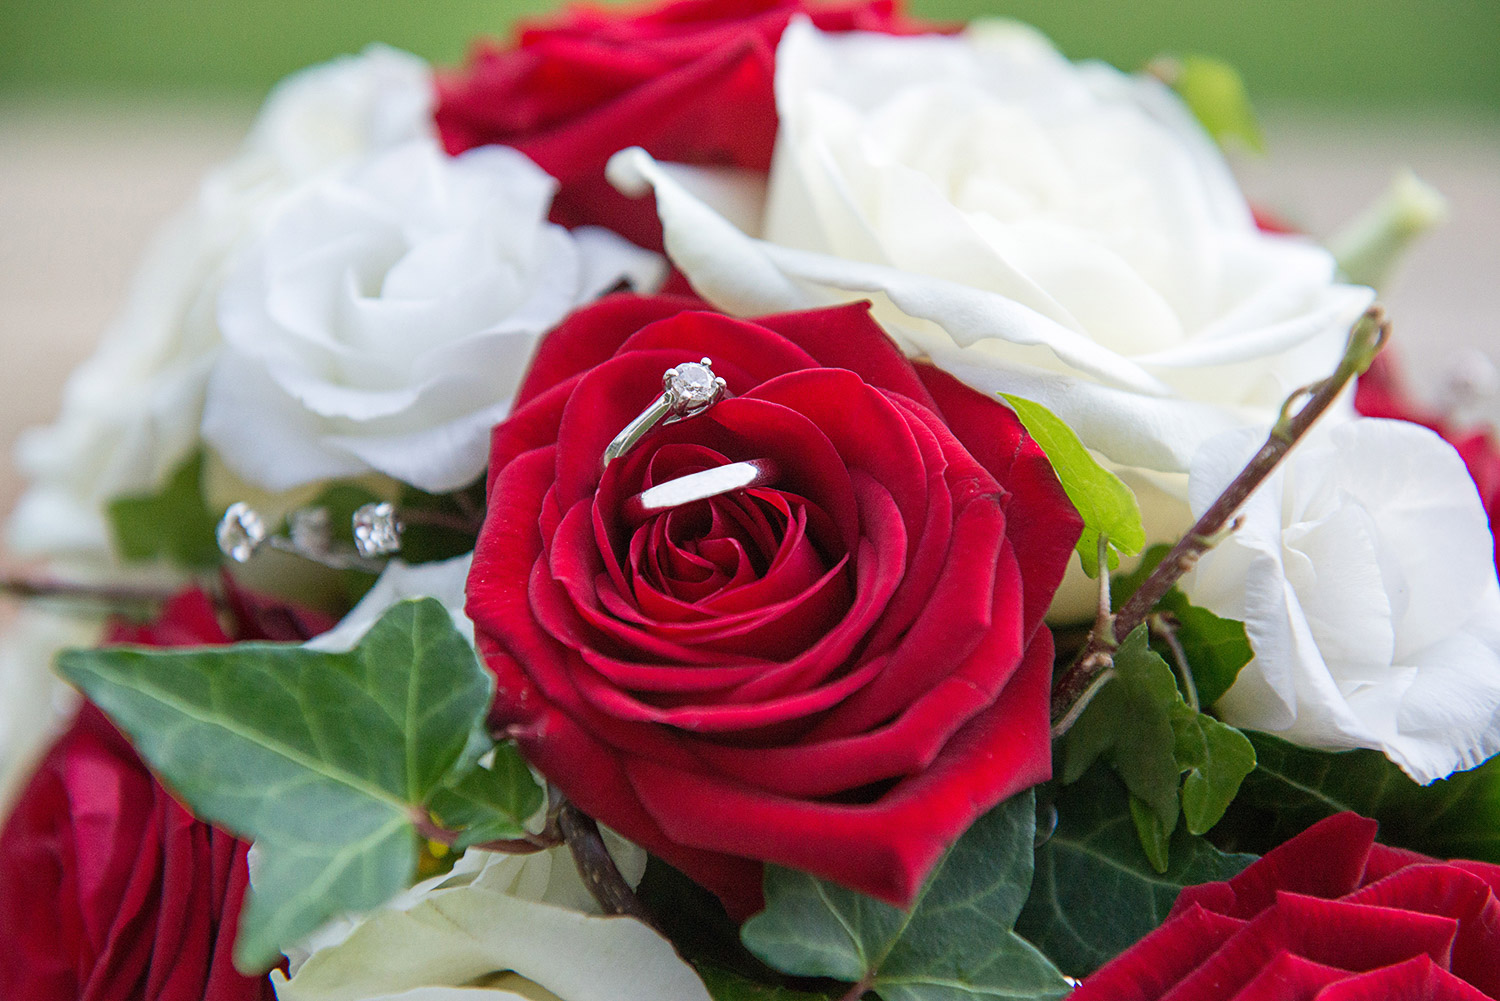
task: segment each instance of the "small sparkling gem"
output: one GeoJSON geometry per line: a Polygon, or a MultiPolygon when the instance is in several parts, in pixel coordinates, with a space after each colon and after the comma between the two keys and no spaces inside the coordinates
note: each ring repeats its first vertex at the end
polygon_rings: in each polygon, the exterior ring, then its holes
{"type": "Polygon", "coordinates": [[[247,562],[266,538],[266,529],[259,514],[243,502],[236,502],[227,509],[216,528],[216,540],[221,551],[232,560],[241,563],[247,562]]]}
{"type": "Polygon", "coordinates": [[[327,507],[309,507],[293,511],[288,517],[288,529],[293,546],[300,552],[308,554],[325,554],[331,549],[332,541],[331,516],[327,507]]]}
{"type": "Polygon", "coordinates": [[[684,363],[675,367],[671,372],[668,388],[679,402],[691,406],[698,406],[711,403],[717,398],[720,390],[715,376],[711,368],[702,363],[684,363]]]}
{"type": "Polygon", "coordinates": [[[355,511],[352,520],[355,546],[361,556],[369,558],[392,554],[400,550],[402,528],[393,504],[383,502],[364,505],[355,511]]]}

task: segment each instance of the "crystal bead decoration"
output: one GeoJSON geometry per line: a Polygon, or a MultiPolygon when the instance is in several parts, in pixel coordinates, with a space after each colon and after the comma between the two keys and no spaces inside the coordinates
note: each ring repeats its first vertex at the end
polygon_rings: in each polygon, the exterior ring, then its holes
{"type": "Polygon", "coordinates": [[[227,509],[216,528],[216,540],[221,551],[232,560],[239,563],[247,562],[260,546],[265,542],[267,534],[263,520],[257,512],[243,502],[236,502],[227,509]]]}
{"type": "Polygon", "coordinates": [[[365,504],[355,511],[352,520],[353,532],[356,549],[362,557],[371,558],[392,554],[400,550],[402,526],[393,505],[386,502],[365,504]]]}

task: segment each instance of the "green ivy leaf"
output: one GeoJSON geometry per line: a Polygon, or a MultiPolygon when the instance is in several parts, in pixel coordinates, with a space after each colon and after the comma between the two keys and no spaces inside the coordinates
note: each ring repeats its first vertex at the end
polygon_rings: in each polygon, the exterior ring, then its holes
{"type": "Polygon", "coordinates": [[[1060,791],[1055,804],[1059,820],[1053,835],[1037,849],[1034,888],[1015,927],[1064,971],[1077,978],[1085,977],[1163,922],[1179,892],[1184,886],[1232,878],[1255,859],[1254,855],[1225,855],[1204,840],[1179,829],[1170,840],[1171,865],[1159,873],[1145,863],[1135,847],[1126,788],[1107,768],[1094,767],[1074,785],[1060,791]]]}
{"type": "Polygon", "coordinates": [[[1253,152],[1263,153],[1265,149],[1264,137],[1242,77],[1231,64],[1215,58],[1193,55],[1172,62],[1169,82],[1204,128],[1221,147],[1236,139],[1253,152]]]}
{"type": "Polygon", "coordinates": [[[978,820],[942,858],[909,913],[801,872],[768,866],[765,875],[766,910],[745,923],[740,936],[751,951],[778,970],[798,976],[829,977],[850,983],[866,983],[885,1001],[956,1001],[1059,998],[1069,991],[1065,980],[1043,955],[1011,930],[1031,886],[1035,816],[1034,795],[1029,791],[1003,803],[978,820]]]}
{"type": "Polygon", "coordinates": [[[843,995],[842,990],[835,994],[805,992],[777,985],[762,983],[732,971],[706,963],[695,963],[694,967],[714,1001],[830,1001],[843,995]]]}
{"type": "Polygon", "coordinates": [[[543,791],[513,743],[495,746],[493,760],[486,765],[478,765],[461,775],[451,778],[433,794],[430,803],[431,813],[443,827],[463,832],[451,847],[456,851],[462,851],[472,845],[490,841],[523,837],[526,833],[526,821],[542,808],[545,798],[543,791]]]}
{"type": "Polygon", "coordinates": [[[482,734],[493,683],[445,608],[432,598],[394,604],[352,651],[328,654],[293,645],[264,643],[185,650],[130,648],[67,651],[58,668],[129,734],[135,746],[196,815],[257,842],[263,859],[242,917],[234,961],[244,971],[262,971],[278,958],[281,946],[306,936],[335,914],[377,907],[407,885],[416,869],[418,842],[412,820],[451,774],[469,771],[482,734]]]}
{"type": "Polygon", "coordinates": [[[1083,518],[1084,528],[1077,547],[1085,572],[1092,577],[1098,577],[1098,544],[1101,533],[1106,537],[1109,569],[1118,568],[1120,557],[1139,553],[1147,541],[1136,496],[1123,481],[1096,461],[1069,426],[1040,404],[1009,394],[1000,394],[1015,411],[1027,431],[1047,455],[1069,499],[1083,518]]]}
{"type": "Polygon", "coordinates": [[[1130,806],[1143,850],[1158,873],[1169,866],[1169,845],[1181,808],[1192,834],[1202,834],[1216,823],[1255,764],[1254,749],[1242,733],[1187,706],[1165,661],[1149,647],[1144,624],[1132,631],[1113,656],[1116,675],[1095,697],[1063,740],[1062,782],[1070,784],[1078,780],[1097,761],[1103,759],[1122,778],[1131,795],[1130,806]]]}
{"type": "Polygon", "coordinates": [[[1500,864],[1500,758],[1423,787],[1417,784],[1377,750],[1330,752],[1299,747],[1269,734],[1249,732],[1259,764],[1246,780],[1227,821],[1238,841],[1264,850],[1332,814],[1350,810],[1380,821],[1380,840],[1441,858],[1464,858],[1500,864]]]}
{"type": "Polygon", "coordinates": [[[116,548],[122,558],[129,561],[142,561],[161,558],[185,568],[217,567],[221,558],[215,535],[217,520],[204,501],[201,484],[205,458],[201,448],[175,469],[157,492],[118,497],[108,503],[106,513],[116,548]]]}

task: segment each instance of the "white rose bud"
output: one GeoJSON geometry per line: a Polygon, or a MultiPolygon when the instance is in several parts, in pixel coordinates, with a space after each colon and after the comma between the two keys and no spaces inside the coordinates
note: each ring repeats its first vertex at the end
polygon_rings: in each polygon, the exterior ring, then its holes
{"type": "MultiPolygon", "coordinates": [[[[1180,584],[1192,603],[1244,623],[1255,656],[1214,708],[1225,721],[1319,749],[1368,748],[1382,751],[1418,782],[1426,783],[1480,763],[1500,750],[1500,596],[1487,517],[1463,461],[1451,446],[1426,428],[1400,421],[1359,419],[1312,433],[1246,503],[1242,525],[1207,553],[1180,584]]],[[[1231,432],[1207,442],[1193,464],[1189,494],[1195,514],[1206,509],[1263,442],[1255,432],[1231,432]]]]}

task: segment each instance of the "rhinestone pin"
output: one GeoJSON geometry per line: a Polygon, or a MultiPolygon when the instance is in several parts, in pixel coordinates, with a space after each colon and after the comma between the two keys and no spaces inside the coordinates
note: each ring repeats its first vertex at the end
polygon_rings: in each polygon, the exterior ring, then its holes
{"type": "Polygon", "coordinates": [[[361,557],[371,558],[393,554],[400,550],[403,527],[392,504],[384,502],[363,505],[354,512],[352,521],[355,546],[361,557]]]}
{"type": "Polygon", "coordinates": [[[216,540],[221,551],[232,560],[239,563],[246,563],[266,540],[267,536],[265,525],[259,514],[244,502],[235,502],[225,512],[215,530],[216,540]]]}

